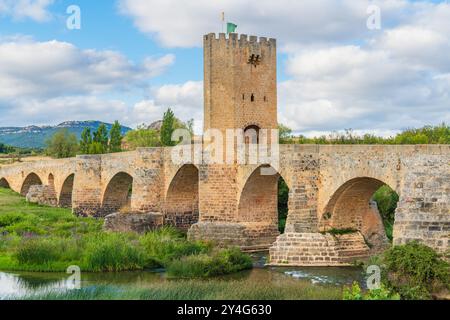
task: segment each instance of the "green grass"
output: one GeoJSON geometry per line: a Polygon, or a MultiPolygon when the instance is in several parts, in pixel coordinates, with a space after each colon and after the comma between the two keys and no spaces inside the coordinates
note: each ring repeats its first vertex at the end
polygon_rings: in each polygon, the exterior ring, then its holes
{"type": "Polygon", "coordinates": [[[184,256],[188,256],[197,254],[208,253],[212,250],[212,245],[204,242],[191,242],[186,241],[185,236],[176,230],[170,227],[165,227],[155,232],[150,232],[140,238],[140,242],[149,256],[151,260],[149,263],[153,263],[156,267],[165,267],[172,261],[180,258],[184,256]]]}
{"type": "Polygon", "coordinates": [[[27,203],[24,198],[8,189],[0,188],[0,233],[15,234],[20,236],[31,237],[37,235],[48,235],[64,237],[69,237],[101,231],[103,221],[92,218],[83,218],[77,217],[72,214],[70,209],[56,208],[27,203]]]}
{"type": "Polygon", "coordinates": [[[252,260],[248,255],[244,254],[237,248],[229,248],[215,251],[209,254],[190,255],[177,260],[173,260],[167,267],[167,273],[169,277],[180,278],[203,278],[228,274],[243,270],[252,268],[252,260]]]}
{"type": "MultiPolygon", "coordinates": [[[[139,236],[133,233],[112,233],[102,231],[102,219],[75,217],[70,210],[37,205],[28,203],[19,195],[9,190],[0,188],[0,270],[12,271],[64,272],[68,266],[77,265],[85,272],[113,272],[139,270],[175,266],[177,261],[189,261],[189,266],[199,262],[204,273],[211,276],[232,273],[247,268],[242,266],[242,259],[251,259],[246,255],[242,254],[239,250],[234,250],[232,254],[224,250],[217,252],[210,243],[187,241],[186,236],[182,234],[173,228],[168,227],[139,236]],[[202,260],[211,255],[211,263],[204,264],[202,260]]],[[[189,277],[188,273],[181,273],[180,277],[189,277]]],[[[173,267],[173,276],[177,273],[173,267]]],[[[198,276],[195,272],[192,277],[198,276]]]]}
{"type": "Polygon", "coordinates": [[[342,288],[338,287],[312,286],[310,284],[298,282],[279,285],[272,283],[267,283],[250,281],[222,280],[213,279],[208,281],[188,280],[184,280],[170,281],[162,283],[153,283],[144,289],[129,289],[122,287],[100,286],[85,288],[64,292],[52,292],[41,294],[27,296],[21,299],[28,300],[338,300],[342,298],[342,288]]]}
{"type": "Polygon", "coordinates": [[[353,234],[358,232],[358,230],[350,228],[343,229],[339,229],[333,228],[332,229],[325,231],[327,232],[321,232],[324,234],[338,235],[342,235],[353,234]]]}

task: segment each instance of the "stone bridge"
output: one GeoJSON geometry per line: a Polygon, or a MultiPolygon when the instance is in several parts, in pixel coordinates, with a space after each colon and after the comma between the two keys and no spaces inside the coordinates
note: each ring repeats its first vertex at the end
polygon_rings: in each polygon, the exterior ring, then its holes
{"type": "Polygon", "coordinates": [[[383,185],[388,185],[401,196],[395,216],[394,245],[417,240],[443,253],[448,252],[450,241],[450,145],[389,146],[343,145],[280,145],[280,167],[271,175],[262,175],[260,168],[267,166],[234,165],[176,165],[171,161],[171,148],[153,148],[121,153],[24,163],[0,168],[0,186],[7,187],[32,199],[34,191],[42,202],[61,207],[71,207],[76,215],[101,217],[120,211],[161,215],[164,223],[188,232],[190,239],[212,240],[221,245],[236,245],[248,250],[270,250],[270,263],[274,265],[344,265],[357,258],[366,257],[386,244],[386,238],[380,215],[371,202],[372,195],[383,185]],[[280,235],[278,229],[277,189],[280,176],[289,187],[288,214],[285,233],[280,235]],[[327,232],[333,229],[353,230],[347,234],[337,235],[327,232]]]}

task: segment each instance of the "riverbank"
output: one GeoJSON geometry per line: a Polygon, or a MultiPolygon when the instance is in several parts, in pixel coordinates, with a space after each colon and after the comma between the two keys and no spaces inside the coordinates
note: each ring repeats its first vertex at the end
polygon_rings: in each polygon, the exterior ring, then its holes
{"type": "Polygon", "coordinates": [[[216,277],[208,279],[169,279],[164,271],[154,272],[143,271],[137,272],[103,273],[81,273],[81,289],[68,289],[71,285],[68,279],[69,275],[61,273],[0,273],[0,299],[19,299],[96,300],[111,299],[115,300],[132,299],[140,300],[151,299],[157,300],[176,299],[200,300],[207,299],[236,299],[253,300],[257,299],[292,300],[337,300],[342,299],[342,291],[344,286],[349,286],[354,280],[364,285],[364,276],[362,269],[353,267],[309,268],[272,268],[255,266],[252,270],[243,271],[226,276],[216,277]]]}
{"type": "Polygon", "coordinates": [[[103,219],[76,217],[67,209],[55,208],[27,203],[24,198],[8,189],[0,189],[0,270],[9,271],[64,272],[70,266],[75,265],[85,272],[110,272],[146,270],[158,268],[166,268],[170,277],[190,278],[215,276],[232,273],[251,268],[252,264],[251,258],[236,248],[223,249],[216,248],[213,244],[199,241],[188,241],[184,235],[172,228],[164,228],[141,235],[130,233],[111,233],[102,230],[103,219]]]}

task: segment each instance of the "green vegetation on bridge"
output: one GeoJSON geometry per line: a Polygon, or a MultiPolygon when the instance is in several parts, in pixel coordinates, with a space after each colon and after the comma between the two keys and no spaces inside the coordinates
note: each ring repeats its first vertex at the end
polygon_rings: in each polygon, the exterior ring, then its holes
{"type": "Polygon", "coordinates": [[[295,135],[290,128],[284,125],[280,124],[279,128],[280,134],[280,143],[285,144],[351,144],[362,144],[371,145],[375,144],[394,145],[402,145],[409,144],[413,145],[418,144],[450,144],[450,126],[444,123],[437,126],[427,126],[416,129],[407,129],[394,136],[385,138],[371,134],[357,135],[352,129],[345,130],[345,133],[334,133],[329,135],[325,135],[317,137],[309,138],[302,135],[295,135]]]}

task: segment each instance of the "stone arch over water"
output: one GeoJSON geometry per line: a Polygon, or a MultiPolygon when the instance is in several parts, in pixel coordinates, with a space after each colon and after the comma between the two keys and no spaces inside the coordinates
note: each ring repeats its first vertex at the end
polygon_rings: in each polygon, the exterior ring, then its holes
{"type": "Polygon", "coordinates": [[[389,242],[386,236],[385,227],[376,202],[373,199],[374,194],[383,186],[388,186],[385,182],[371,177],[357,177],[346,182],[337,189],[328,202],[320,219],[320,231],[340,230],[343,231],[359,231],[370,245],[380,249],[387,246],[389,242]]]}
{"type": "Polygon", "coordinates": [[[199,216],[199,171],[197,167],[191,164],[186,164],[179,169],[170,183],[165,200],[164,215],[165,213],[165,222],[178,228],[184,231],[187,231],[191,225],[198,222],[199,216]]]}
{"type": "Polygon", "coordinates": [[[41,185],[43,184],[42,181],[39,176],[35,173],[30,173],[25,179],[22,185],[20,193],[22,196],[26,196],[31,186],[36,185],[41,185]]]}
{"type": "Polygon", "coordinates": [[[120,210],[124,210],[131,209],[131,202],[133,181],[133,177],[127,173],[123,172],[119,172],[111,178],[104,192],[102,204],[102,215],[105,215],[116,212],[120,210]]]}
{"type": "Polygon", "coordinates": [[[0,188],[6,188],[10,189],[10,185],[8,181],[4,178],[1,178],[0,181],[0,188]]]}
{"type": "Polygon", "coordinates": [[[74,179],[75,175],[71,174],[65,179],[60,192],[58,205],[61,207],[66,208],[71,208],[72,206],[72,197],[73,191],[74,179]]]}

